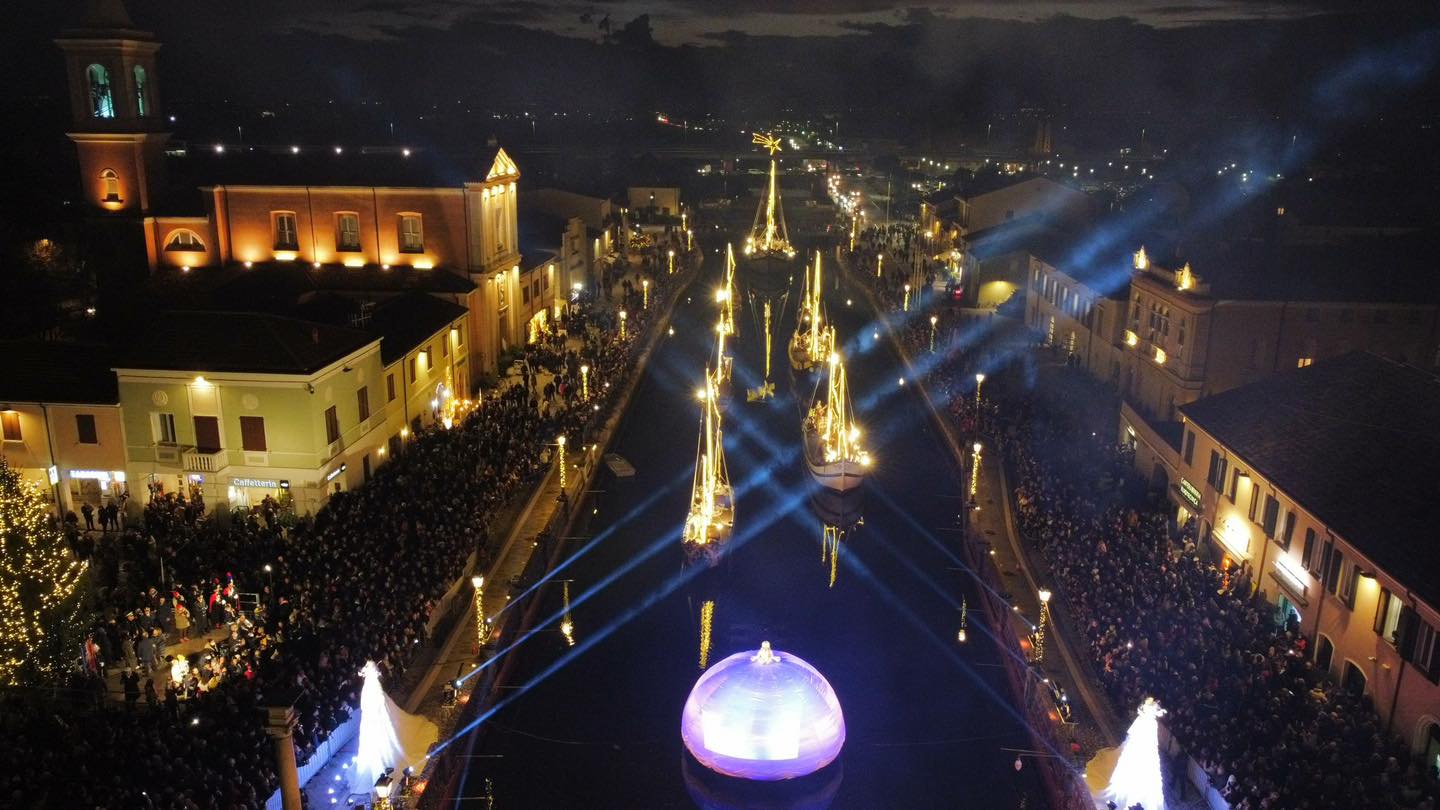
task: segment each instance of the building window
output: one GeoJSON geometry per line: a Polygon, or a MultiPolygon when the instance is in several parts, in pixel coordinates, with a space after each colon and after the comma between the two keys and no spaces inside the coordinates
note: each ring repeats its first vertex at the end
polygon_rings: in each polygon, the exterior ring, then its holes
{"type": "Polygon", "coordinates": [[[1361,569],[1358,563],[1352,563],[1344,573],[1340,590],[1339,596],[1349,609],[1354,609],[1358,581],[1361,569]]]}
{"type": "Polygon", "coordinates": [[[423,229],[422,220],[420,214],[401,214],[399,219],[400,251],[404,253],[420,253],[424,251],[423,229]]]}
{"type": "Polygon", "coordinates": [[[1398,646],[1400,621],[1404,606],[1402,601],[1387,589],[1382,588],[1378,602],[1374,626],[1374,630],[1386,641],[1393,645],[1398,646]]]}
{"type": "Polygon", "coordinates": [[[98,438],[95,419],[94,415],[88,414],[76,414],[76,423],[77,439],[80,444],[98,444],[98,438]]]}
{"type": "Polygon", "coordinates": [[[100,173],[103,189],[103,202],[120,202],[122,198],[120,194],[120,183],[118,175],[114,170],[106,168],[100,173]]]}
{"type": "Polygon", "coordinates": [[[1313,573],[1316,569],[1314,564],[1316,560],[1315,552],[1317,536],[1313,528],[1307,528],[1304,538],[1304,542],[1302,548],[1302,553],[1301,564],[1304,569],[1313,573]]]}
{"type": "Polygon", "coordinates": [[[1327,540],[1323,547],[1321,564],[1322,572],[1322,584],[1326,590],[1333,595],[1337,593],[1340,582],[1344,559],[1343,553],[1334,547],[1334,542],[1327,540]]]}
{"type": "Polygon", "coordinates": [[[1297,519],[1297,514],[1293,511],[1287,511],[1284,526],[1280,536],[1279,544],[1283,550],[1287,550],[1290,548],[1297,519]]]}
{"type": "Polygon", "coordinates": [[[368,387],[362,386],[357,390],[357,399],[358,415],[359,421],[363,422],[369,419],[370,415],[370,409],[368,399],[368,387]]]}
{"type": "Polygon", "coordinates": [[[1212,450],[1210,455],[1209,468],[1206,479],[1208,484],[1217,491],[1223,491],[1225,482],[1226,470],[1228,462],[1216,450],[1212,450]]]}
{"type": "Polygon", "coordinates": [[[387,374],[387,402],[393,402],[396,397],[396,391],[395,378],[393,373],[387,374]]]}
{"type": "Polygon", "coordinates": [[[337,217],[337,250],[351,252],[361,250],[358,213],[339,213],[337,217]]]}
{"type": "Polygon", "coordinates": [[[133,75],[137,116],[141,118],[147,117],[150,113],[148,96],[147,75],[144,67],[137,65],[133,67],[133,75]]]}
{"type": "Polygon", "coordinates": [[[409,358],[409,379],[411,384],[414,384],[418,379],[417,359],[414,355],[409,358]]]}
{"type": "Polygon", "coordinates": [[[340,440],[340,431],[336,406],[332,406],[325,410],[325,422],[327,439],[327,443],[332,444],[340,440]]]}
{"type": "Polygon", "coordinates": [[[1300,357],[1297,361],[1297,368],[1302,368],[1310,366],[1313,362],[1313,357],[1300,357]]]}
{"type": "Polygon", "coordinates": [[[3,430],[3,440],[18,442],[23,440],[19,413],[17,411],[7,410],[0,413],[0,430],[3,430]]]}
{"type": "Polygon", "coordinates": [[[1185,464],[1189,465],[1193,463],[1193,457],[1196,438],[1195,434],[1193,430],[1187,430],[1184,444],[1183,459],[1185,464]]]}
{"type": "Polygon", "coordinates": [[[1407,606],[1403,609],[1397,636],[1399,640],[1399,650],[1402,657],[1416,666],[1418,670],[1432,682],[1440,682],[1440,645],[1436,644],[1436,629],[1420,619],[1413,609],[1407,606]]]}
{"type": "Polygon", "coordinates": [[[155,412],[152,415],[152,435],[156,443],[160,444],[171,445],[177,444],[177,436],[175,416],[173,413],[155,412]]]}
{"type": "Polygon", "coordinates": [[[1256,479],[1251,479],[1250,496],[1248,507],[1248,518],[1252,523],[1256,522],[1256,516],[1259,509],[1259,505],[1261,498],[1261,483],[1256,479]]]}
{"type": "Polygon", "coordinates": [[[165,251],[202,252],[206,251],[204,245],[193,231],[182,229],[172,233],[165,247],[165,251]]]}
{"type": "Polygon", "coordinates": [[[274,212],[272,216],[273,220],[274,250],[298,250],[298,230],[295,212],[274,212]]]}
{"type": "Polygon", "coordinates": [[[240,424],[243,450],[253,452],[266,452],[267,448],[266,436],[263,417],[257,416],[241,416],[239,420],[240,424]]]}
{"type": "Polygon", "coordinates": [[[428,371],[432,370],[433,366],[431,351],[431,347],[428,343],[420,354],[420,358],[424,361],[425,369],[428,371]]]}
{"type": "Polygon", "coordinates": [[[108,69],[99,64],[90,64],[86,71],[88,90],[92,118],[115,119],[115,112],[108,69]]]}
{"type": "Polygon", "coordinates": [[[1230,484],[1228,495],[1229,500],[1233,503],[1238,504],[1238,499],[1240,480],[1246,474],[1237,468],[1233,473],[1230,484]]]}
{"type": "Polygon", "coordinates": [[[1267,494],[1265,497],[1265,502],[1261,525],[1264,532],[1267,538],[1275,539],[1279,513],[1279,501],[1272,495],[1267,494]]]}

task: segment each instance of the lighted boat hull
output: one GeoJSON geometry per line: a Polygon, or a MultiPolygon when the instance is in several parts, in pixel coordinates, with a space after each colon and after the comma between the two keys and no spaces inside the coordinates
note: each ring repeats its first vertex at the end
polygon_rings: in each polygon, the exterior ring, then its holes
{"type": "Polygon", "coordinates": [[[822,460],[817,433],[807,429],[805,436],[805,460],[807,468],[812,478],[823,487],[838,492],[846,492],[859,488],[863,483],[865,475],[865,467],[858,462],[845,460],[827,463],[822,460]]]}

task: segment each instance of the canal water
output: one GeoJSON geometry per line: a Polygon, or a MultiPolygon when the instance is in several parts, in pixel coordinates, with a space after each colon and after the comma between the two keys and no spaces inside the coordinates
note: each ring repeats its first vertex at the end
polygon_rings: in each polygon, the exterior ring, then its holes
{"type": "Polygon", "coordinates": [[[1015,772],[1013,750],[1030,747],[1021,722],[1009,706],[995,647],[971,615],[967,643],[957,643],[962,601],[977,603],[955,549],[962,491],[957,472],[914,387],[899,385],[903,368],[855,291],[837,288],[833,251],[826,254],[826,306],[846,349],[853,403],[876,464],[858,498],[817,498],[802,459],[800,415],[817,389],[815,376],[791,373],[784,348],[794,328],[801,268],[783,304],[775,302],[772,358],[775,399],[748,404],[744,389],[758,385],[765,365],[761,304],[746,293],[745,267],[740,268],[733,394],[725,406],[725,449],[736,496],[736,531],[715,565],[687,560],[680,540],[695,460],[700,411],[694,394],[714,350],[715,297],[724,257],[711,255],[706,272],[681,298],[673,319],[674,334],[658,346],[612,447],[637,468],[628,480],[603,473],[587,507],[596,510],[583,536],[569,541],[570,560],[545,589],[543,616],[560,610],[567,579],[576,644],[570,646],[554,622],[517,649],[516,673],[472,758],[461,807],[484,807],[487,790],[497,808],[991,808],[1044,807],[1031,767],[1015,772]],[[839,760],[821,772],[789,783],[741,783],[711,775],[686,753],[680,738],[680,715],[687,694],[700,674],[701,607],[713,600],[710,663],[765,642],[806,659],[828,678],[842,704],[848,736],[839,760]],[[823,542],[826,521],[845,528],[835,558],[823,542]]]}

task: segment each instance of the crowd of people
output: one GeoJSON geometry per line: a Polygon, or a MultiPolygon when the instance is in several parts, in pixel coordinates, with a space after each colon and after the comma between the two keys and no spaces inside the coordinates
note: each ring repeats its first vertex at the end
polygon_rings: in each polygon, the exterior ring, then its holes
{"type": "MultiPolygon", "coordinates": [[[[264,732],[262,708],[282,695],[296,707],[295,755],[302,764],[358,704],[358,671],[366,660],[376,661],[387,684],[402,684],[441,597],[474,557],[484,571],[498,542],[489,525],[501,509],[537,483],[556,435],[580,436],[608,411],[633,367],[633,356],[652,314],[636,302],[629,314],[626,340],[619,340],[612,306],[578,304],[557,327],[560,334],[527,349],[525,368],[548,368],[555,376],[548,393],[531,377],[490,396],[451,429],[421,430],[361,488],[334,494],[317,514],[296,519],[272,500],[230,521],[216,521],[192,495],[157,494],[128,529],[100,534],[80,531],[73,547],[91,562],[98,612],[78,658],[77,687],[104,691],[107,675],[119,670],[122,698],[64,706],[19,693],[1,696],[0,804],[15,807],[118,808],[259,808],[278,786],[273,745],[264,732]],[[591,398],[580,402],[580,365],[587,365],[591,398]],[[167,654],[192,638],[191,655],[167,654]],[[576,348],[564,333],[583,335],[576,348]]],[[[674,278],[656,278],[651,296],[667,291],[674,278]]]]}
{"type": "MultiPolygon", "coordinates": [[[[959,322],[940,314],[940,341],[954,351],[927,375],[932,395],[946,402],[948,414],[963,432],[1003,451],[1012,470],[1017,526],[1026,544],[1043,554],[1068,614],[1083,636],[1107,693],[1119,712],[1153,695],[1169,712],[1165,723],[1235,810],[1307,810],[1371,807],[1434,809],[1437,783],[1400,740],[1386,732],[1368,697],[1348,691],[1318,669],[1296,622],[1258,596],[1250,571],[1214,560],[1194,536],[1194,525],[1174,527],[1163,508],[1138,493],[1128,451],[1086,431],[1075,415],[1033,396],[976,400],[974,372],[979,366],[994,374],[972,345],[949,342],[959,322]]],[[[913,320],[901,336],[914,358],[928,346],[928,318],[918,327],[913,320]]]]}

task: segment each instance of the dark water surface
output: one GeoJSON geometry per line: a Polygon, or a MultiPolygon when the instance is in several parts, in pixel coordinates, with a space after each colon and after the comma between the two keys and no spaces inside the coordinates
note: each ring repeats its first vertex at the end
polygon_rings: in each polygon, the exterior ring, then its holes
{"type": "MultiPolygon", "coordinates": [[[[801,458],[800,409],[815,391],[814,377],[791,374],[785,352],[800,292],[798,272],[782,314],[777,306],[772,354],[775,400],[748,404],[743,393],[764,372],[760,301],[736,308],[735,393],[725,409],[725,448],[737,494],[736,531],[716,566],[688,564],[680,542],[695,457],[699,410],[694,394],[713,349],[714,293],[723,259],[715,256],[674,313],[675,336],[661,341],[612,448],[632,462],[639,473],[622,481],[603,473],[590,506],[599,510],[584,534],[566,549],[575,557],[556,578],[569,579],[577,646],[569,647],[553,623],[516,650],[516,675],[471,764],[462,807],[479,807],[490,778],[498,808],[684,808],[688,807],[1005,808],[1045,806],[1028,768],[1017,775],[1009,748],[1029,748],[1028,739],[1008,706],[994,647],[971,615],[968,645],[956,643],[961,598],[971,586],[954,551],[960,479],[913,386],[898,386],[903,367],[886,342],[876,341],[859,293],[836,289],[833,253],[826,255],[827,307],[846,347],[853,401],[876,465],[859,498],[818,500],[801,458]],[[812,777],[785,784],[735,783],[711,777],[683,750],[679,714],[699,674],[700,607],[707,599],[715,602],[710,663],[767,641],[810,662],[831,681],[843,707],[849,737],[839,761],[812,777]],[[845,524],[864,516],[842,539],[832,587],[830,564],[822,561],[822,511],[845,524]]],[[[559,582],[545,587],[544,616],[561,608],[559,582]]]]}

